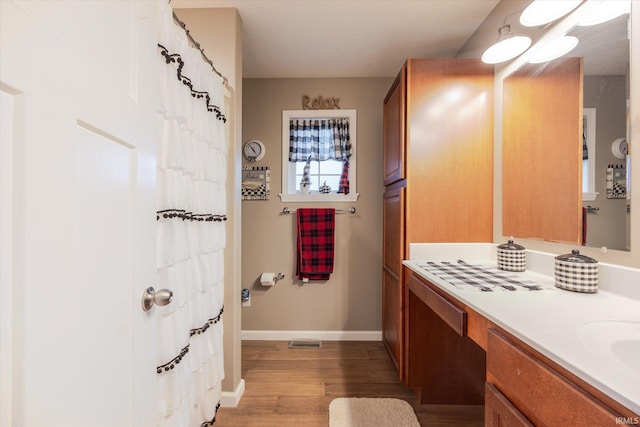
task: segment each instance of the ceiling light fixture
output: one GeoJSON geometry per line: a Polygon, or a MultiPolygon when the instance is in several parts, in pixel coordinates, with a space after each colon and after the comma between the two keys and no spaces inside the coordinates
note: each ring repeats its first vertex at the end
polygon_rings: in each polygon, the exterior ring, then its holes
{"type": "Polygon", "coordinates": [[[514,58],[521,54],[531,46],[531,40],[529,37],[512,34],[510,25],[506,24],[498,29],[498,40],[483,53],[482,58],[482,62],[489,64],[497,64],[514,58]]]}
{"type": "Polygon", "coordinates": [[[537,64],[547,62],[562,56],[566,54],[576,47],[579,41],[577,37],[571,36],[563,36],[537,47],[536,45],[535,50],[530,51],[531,54],[528,62],[537,64]]]}
{"type": "Polygon", "coordinates": [[[580,26],[591,26],[600,24],[616,18],[624,14],[628,14],[630,12],[631,2],[627,0],[626,1],[618,0],[616,1],[601,1],[599,5],[584,19],[577,24],[580,26]]]}
{"type": "Polygon", "coordinates": [[[553,21],[567,14],[577,7],[583,0],[534,0],[523,12],[520,18],[520,23],[525,26],[532,27],[544,25],[553,21]]]}

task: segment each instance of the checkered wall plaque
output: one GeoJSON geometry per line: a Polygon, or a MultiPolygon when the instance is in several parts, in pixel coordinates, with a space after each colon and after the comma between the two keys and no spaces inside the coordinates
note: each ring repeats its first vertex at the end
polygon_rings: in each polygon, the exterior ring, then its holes
{"type": "Polygon", "coordinates": [[[268,166],[255,166],[253,167],[243,167],[242,176],[241,199],[244,200],[268,200],[270,195],[270,171],[268,166]]]}
{"type": "Polygon", "coordinates": [[[626,165],[608,165],[606,176],[606,195],[608,199],[626,199],[626,165]]]}

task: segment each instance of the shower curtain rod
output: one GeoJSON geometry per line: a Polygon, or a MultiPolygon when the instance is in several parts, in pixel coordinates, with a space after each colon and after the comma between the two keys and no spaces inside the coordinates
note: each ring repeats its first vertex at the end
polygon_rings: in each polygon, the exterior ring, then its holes
{"type": "Polygon", "coordinates": [[[191,36],[190,32],[187,28],[185,23],[178,18],[174,11],[173,13],[173,18],[176,23],[184,30],[189,40],[200,52],[203,58],[211,67],[213,71],[223,79],[223,83],[225,87],[228,87],[228,79],[216,69],[213,63],[207,56],[204,51],[201,47],[199,43],[191,36]]]}

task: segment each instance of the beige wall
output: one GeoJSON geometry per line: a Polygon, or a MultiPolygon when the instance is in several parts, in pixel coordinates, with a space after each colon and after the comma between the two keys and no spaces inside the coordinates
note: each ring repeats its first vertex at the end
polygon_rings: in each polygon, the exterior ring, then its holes
{"type": "Polygon", "coordinates": [[[242,201],[242,286],[251,289],[251,307],[242,307],[242,331],[290,331],[301,330],[324,331],[381,331],[382,195],[382,107],[384,97],[393,80],[384,78],[349,78],[345,79],[245,79],[243,85],[243,142],[256,138],[266,145],[266,155],[255,166],[269,166],[271,170],[271,196],[269,201],[242,201]],[[278,195],[281,190],[281,133],[282,109],[302,109],[302,95],[340,98],[341,109],[357,109],[357,172],[359,200],[352,203],[282,203],[278,195]],[[295,214],[281,215],[284,206],[294,209],[301,207],[356,207],[357,214],[337,214],[336,219],[336,238],[334,271],[329,281],[303,284],[295,278],[295,214]],[[271,288],[262,287],[258,282],[261,272],[283,272],[286,277],[271,288]]]}

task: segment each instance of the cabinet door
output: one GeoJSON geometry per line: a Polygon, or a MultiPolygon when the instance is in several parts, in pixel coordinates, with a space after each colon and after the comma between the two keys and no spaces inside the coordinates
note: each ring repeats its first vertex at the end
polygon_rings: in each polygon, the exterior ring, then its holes
{"type": "Polygon", "coordinates": [[[383,243],[383,260],[384,266],[383,270],[382,319],[383,340],[399,372],[402,379],[404,367],[404,354],[403,349],[404,343],[403,328],[404,316],[403,318],[404,293],[402,285],[402,261],[404,257],[404,190],[400,183],[388,189],[384,194],[383,203],[383,226],[384,230],[383,243]]]}
{"type": "Polygon", "coordinates": [[[527,427],[533,427],[533,424],[529,422],[511,402],[495,388],[492,384],[486,383],[485,392],[485,426],[492,426],[527,427]]]}
{"type": "Polygon", "coordinates": [[[402,379],[404,366],[403,361],[403,316],[402,304],[403,306],[403,290],[401,284],[401,279],[393,274],[385,267],[383,270],[383,281],[382,286],[383,290],[382,301],[383,309],[382,313],[383,333],[383,341],[395,365],[398,370],[400,379],[402,379]]]}
{"type": "Polygon", "coordinates": [[[405,257],[404,238],[404,220],[405,188],[400,186],[394,186],[386,190],[383,197],[383,228],[384,232],[383,239],[383,257],[384,265],[389,271],[397,277],[401,277],[402,266],[402,262],[405,257]]]}
{"type": "Polygon", "coordinates": [[[384,154],[384,184],[389,185],[405,178],[405,106],[406,94],[405,89],[406,73],[406,69],[404,66],[389,91],[385,99],[383,109],[383,130],[384,154]]]}

